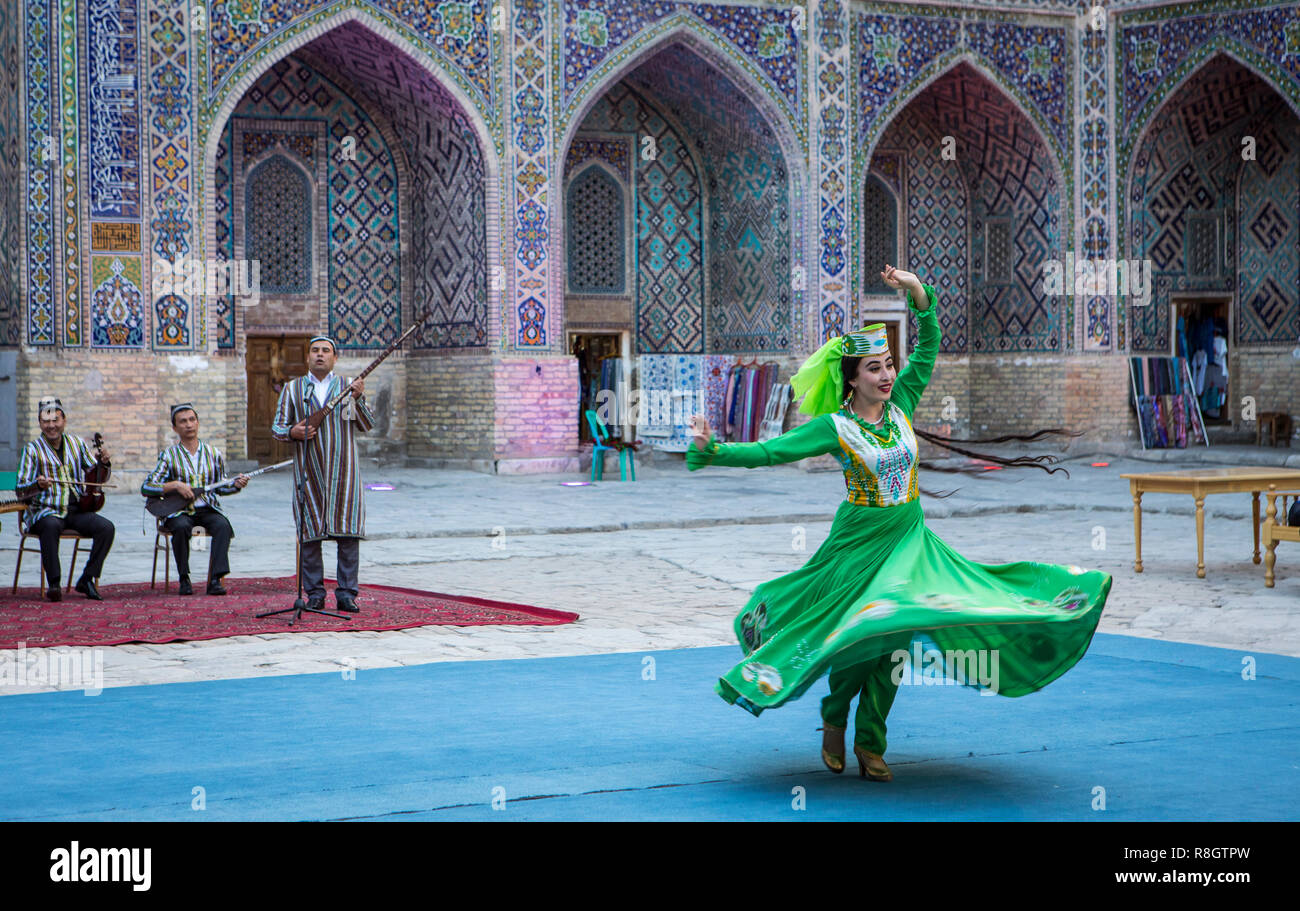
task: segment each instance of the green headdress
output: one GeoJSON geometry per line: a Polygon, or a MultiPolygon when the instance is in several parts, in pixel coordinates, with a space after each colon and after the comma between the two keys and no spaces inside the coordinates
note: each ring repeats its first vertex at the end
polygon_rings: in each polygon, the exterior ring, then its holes
{"type": "Polygon", "coordinates": [[[790,380],[796,398],[805,397],[799,410],[806,414],[817,415],[835,412],[840,408],[843,383],[841,363],[844,357],[863,357],[883,355],[889,351],[886,327],[882,322],[864,327],[859,331],[831,339],[817,350],[790,380]]]}

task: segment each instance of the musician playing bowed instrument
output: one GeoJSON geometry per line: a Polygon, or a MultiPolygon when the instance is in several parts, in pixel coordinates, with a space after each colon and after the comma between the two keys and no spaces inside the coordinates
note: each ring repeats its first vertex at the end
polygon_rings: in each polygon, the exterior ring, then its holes
{"type": "Polygon", "coordinates": [[[178,493],[189,502],[184,508],[165,517],[164,526],[170,533],[179,579],[179,595],[190,596],[193,590],[189,574],[189,554],[191,533],[196,525],[204,528],[212,540],[206,594],[223,595],[227,593],[221,581],[229,572],[228,549],[234,530],[220,506],[219,495],[232,495],[242,490],[250,478],[242,473],[229,483],[205,494],[201,490],[226,478],[224,457],[216,448],[199,440],[199,418],[191,402],[171,407],[171,423],[180,441],[159,454],[157,465],[142,484],[141,492],[146,498],[178,493]]]}
{"type": "Polygon", "coordinates": [[[29,500],[23,516],[23,531],[38,536],[47,585],[46,600],[62,601],[61,568],[58,550],[60,535],[67,529],[92,538],[91,552],[75,589],[91,600],[101,600],[96,583],[115,536],[114,523],[96,513],[79,511],[78,501],[84,491],[85,473],[99,463],[111,465],[107,447],[101,447],[97,458],[84,441],[75,435],[65,434],[66,415],[59,399],[48,397],[40,400],[38,407],[41,436],[26,445],[22,453],[15,488],[17,497],[29,500]]]}
{"type": "Polygon", "coordinates": [[[303,581],[310,609],[321,610],[326,599],[321,544],[326,537],[338,541],[336,599],[338,610],[357,613],[359,542],[364,536],[364,511],[358,465],[355,434],[370,430],[376,420],[363,395],[364,381],[359,379],[348,386],[332,372],[338,355],[336,345],[327,335],[311,338],[308,347],[308,374],[286,383],[281,391],[272,428],[274,439],[296,443],[294,456],[295,482],[302,491],[302,510],[295,495],[294,515],[299,527],[303,581]],[[348,388],[352,398],[330,411],[316,430],[308,425],[307,418],[348,388]]]}

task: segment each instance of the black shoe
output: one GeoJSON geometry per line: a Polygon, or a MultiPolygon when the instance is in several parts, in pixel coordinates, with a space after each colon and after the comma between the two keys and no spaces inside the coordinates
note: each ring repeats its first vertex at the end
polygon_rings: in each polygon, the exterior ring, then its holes
{"type": "Polygon", "coordinates": [[[93,579],[83,577],[75,586],[76,591],[85,595],[88,599],[93,600],[102,601],[103,599],[100,594],[93,579]]]}
{"type": "Polygon", "coordinates": [[[179,579],[179,583],[178,594],[182,596],[188,596],[193,594],[193,590],[191,582],[188,576],[181,576],[179,579]]]}
{"type": "Polygon", "coordinates": [[[220,578],[214,578],[207,583],[206,595],[226,595],[227,591],[222,584],[220,578]]]}
{"type": "Polygon", "coordinates": [[[308,610],[324,610],[325,606],[325,596],[323,595],[313,596],[309,598],[306,606],[308,610]]]}
{"type": "Polygon", "coordinates": [[[336,602],[337,610],[341,612],[352,613],[359,613],[359,608],[352,597],[347,595],[340,595],[336,593],[336,602]]]}
{"type": "Polygon", "coordinates": [[[44,599],[51,602],[61,602],[63,594],[60,584],[56,582],[52,586],[48,588],[44,599]]]}

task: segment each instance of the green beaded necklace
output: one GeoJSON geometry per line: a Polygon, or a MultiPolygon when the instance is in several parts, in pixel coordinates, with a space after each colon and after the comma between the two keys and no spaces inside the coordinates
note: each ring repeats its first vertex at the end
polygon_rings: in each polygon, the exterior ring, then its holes
{"type": "Polygon", "coordinates": [[[869,423],[854,411],[851,405],[842,410],[864,431],[883,445],[890,445],[897,431],[897,427],[890,414],[890,403],[886,402],[883,408],[881,421],[874,424],[869,423]],[[884,427],[884,435],[875,427],[884,427]]]}

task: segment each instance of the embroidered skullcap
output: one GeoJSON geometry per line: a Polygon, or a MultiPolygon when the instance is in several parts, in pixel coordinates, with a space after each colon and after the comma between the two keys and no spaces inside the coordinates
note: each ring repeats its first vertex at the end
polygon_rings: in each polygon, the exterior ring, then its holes
{"type": "Polygon", "coordinates": [[[47,396],[40,399],[38,403],[38,416],[44,415],[46,411],[57,410],[66,417],[61,401],[57,397],[51,396],[47,396]]]}
{"type": "Polygon", "coordinates": [[[197,412],[192,403],[187,402],[173,405],[170,410],[172,424],[174,424],[178,413],[185,410],[190,410],[195,412],[197,418],[197,412]]]}
{"type": "Polygon", "coordinates": [[[325,341],[329,343],[336,354],[337,354],[337,344],[332,338],[326,335],[318,335],[309,340],[308,346],[310,349],[310,346],[318,341],[325,341]]]}
{"type": "Polygon", "coordinates": [[[841,354],[845,357],[867,357],[886,354],[889,350],[886,326],[882,323],[877,323],[865,327],[857,332],[850,333],[846,336],[841,354]]]}

